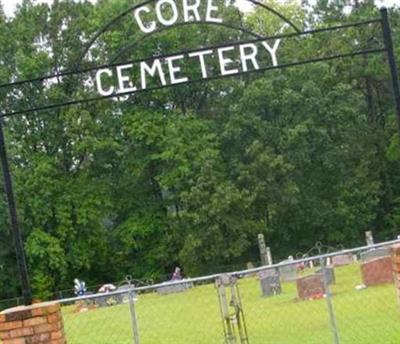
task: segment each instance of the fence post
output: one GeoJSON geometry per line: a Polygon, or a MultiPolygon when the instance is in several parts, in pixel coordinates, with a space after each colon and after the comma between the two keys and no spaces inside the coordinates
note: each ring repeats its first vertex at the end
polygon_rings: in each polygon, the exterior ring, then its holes
{"type": "Polygon", "coordinates": [[[223,274],[216,278],[215,282],[215,286],[217,290],[224,332],[226,344],[236,344],[240,342],[242,344],[248,344],[249,342],[242,304],[236,277],[227,274],[223,274]]]}
{"type": "Polygon", "coordinates": [[[327,307],[329,316],[330,325],[333,337],[333,342],[334,344],[338,344],[340,343],[339,338],[338,331],[335,314],[333,306],[332,294],[330,288],[329,282],[327,276],[328,270],[327,272],[325,261],[323,258],[320,258],[320,262],[322,274],[324,288],[326,296],[327,307]]]}
{"type": "Polygon", "coordinates": [[[397,300],[400,307],[400,244],[396,245],[392,246],[391,251],[393,271],[394,280],[396,288],[397,296],[397,300]]]}
{"type": "Polygon", "coordinates": [[[234,333],[234,330],[232,326],[231,318],[229,313],[229,309],[226,292],[225,285],[230,282],[230,277],[226,275],[222,275],[216,279],[215,284],[217,290],[220,308],[221,316],[223,323],[223,327],[225,339],[225,344],[233,344],[237,343],[236,337],[234,333]]]}
{"type": "Polygon", "coordinates": [[[134,286],[131,282],[132,280],[130,276],[127,276],[126,279],[128,283],[129,287],[128,295],[129,301],[129,305],[131,317],[132,326],[133,338],[134,339],[133,343],[136,344],[140,344],[140,340],[136,313],[135,304],[135,295],[134,286]]]}
{"type": "Polygon", "coordinates": [[[399,134],[400,132],[400,84],[398,76],[398,71],[397,67],[395,54],[393,46],[392,36],[390,24],[388,17],[388,12],[386,8],[382,8],[380,11],[381,15],[381,22],[384,41],[384,45],[387,55],[388,63],[391,76],[393,97],[394,98],[396,114],[397,114],[397,121],[399,128],[399,134]]]}

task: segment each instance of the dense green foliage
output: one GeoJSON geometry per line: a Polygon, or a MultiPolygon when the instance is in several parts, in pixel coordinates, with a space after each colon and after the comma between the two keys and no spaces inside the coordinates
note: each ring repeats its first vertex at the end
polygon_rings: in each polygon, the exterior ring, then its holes
{"type": "MultiPolygon", "coordinates": [[[[123,102],[101,101],[9,118],[5,124],[19,211],[35,295],[46,299],[56,290],[70,288],[74,277],[80,277],[90,284],[121,280],[127,273],[139,278],[164,279],[175,265],[183,266],[186,276],[214,272],[258,259],[256,238],[258,233],[264,233],[276,259],[311,248],[317,240],[330,245],[357,245],[363,242],[364,231],[372,230],[378,240],[390,239],[398,234],[400,225],[400,163],[399,142],[386,60],[383,54],[315,64],[139,94],[123,102]]],[[[55,0],[52,8],[24,1],[13,18],[0,17],[0,75],[2,81],[29,78],[109,61],[119,49],[140,38],[129,16],[111,27],[80,63],[86,41],[106,23],[132,3],[127,0],[103,0],[96,3],[55,0]]],[[[136,48],[119,57],[120,61],[204,46],[247,38],[247,34],[224,28],[192,25],[163,31],[140,42],[136,48]]],[[[380,13],[371,1],[366,1],[344,14],[344,1],[319,1],[315,8],[306,10],[290,3],[279,8],[300,27],[326,26],[378,17],[380,13]]],[[[319,35],[286,42],[282,59],[287,60],[348,51],[351,44],[371,44],[370,36],[381,37],[379,25],[369,29],[319,35]]],[[[66,78],[60,85],[28,85],[12,96],[12,109],[17,110],[39,102],[62,101],[82,95],[82,79],[66,78]]],[[[5,202],[1,200],[0,209],[0,298],[18,295],[18,282],[5,202]]],[[[240,18],[233,7],[228,7],[223,16],[262,35],[272,35],[280,29],[281,23],[262,10],[240,18]]],[[[395,46],[400,57],[400,10],[394,8],[391,13],[395,46]]]]}

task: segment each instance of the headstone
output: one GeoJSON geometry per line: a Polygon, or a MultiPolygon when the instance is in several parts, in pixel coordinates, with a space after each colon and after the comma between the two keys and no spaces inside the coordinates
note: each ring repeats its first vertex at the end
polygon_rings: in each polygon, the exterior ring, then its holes
{"type": "Polygon", "coordinates": [[[262,266],[269,265],[268,259],[267,248],[265,242],[264,235],[262,234],[258,234],[258,241],[260,256],[261,264],[262,266]]]}
{"type": "Polygon", "coordinates": [[[374,240],[373,236],[372,231],[366,231],[365,234],[366,239],[366,243],[369,247],[370,246],[374,244],[374,240]]]}
{"type": "Polygon", "coordinates": [[[323,278],[322,274],[314,274],[306,276],[297,278],[297,286],[298,294],[299,298],[304,300],[309,299],[321,298],[324,297],[325,293],[323,278]]]}
{"type": "Polygon", "coordinates": [[[124,297],[128,298],[128,294],[114,294],[110,295],[107,293],[103,293],[105,294],[96,294],[96,296],[92,299],[94,300],[94,304],[98,307],[105,307],[112,306],[124,303],[125,302],[124,297]]]}
{"type": "Polygon", "coordinates": [[[337,267],[352,264],[353,262],[353,258],[351,254],[342,254],[332,257],[332,265],[335,267],[337,267]]]}
{"type": "Polygon", "coordinates": [[[384,247],[382,248],[372,249],[367,251],[361,252],[360,256],[360,260],[363,262],[366,262],[374,259],[377,258],[387,257],[390,256],[390,248],[388,247],[384,247]]]}
{"type": "Polygon", "coordinates": [[[157,293],[161,295],[166,295],[175,293],[179,293],[184,291],[192,287],[193,287],[192,283],[183,282],[181,283],[172,284],[164,283],[166,284],[165,286],[161,286],[157,288],[157,293]]]}
{"type": "Polygon", "coordinates": [[[326,268],[321,268],[316,271],[316,273],[321,274],[324,272],[324,275],[328,285],[335,284],[336,280],[335,279],[335,272],[333,267],[324,267],[326,268]]]}
{"type": "MultiPolygon", "coordinates": [[[[252,262],[248,262],[246,265],[246,269],[249,270],[251,270],[255,268],[254,264],[252,262]]],[[[245,275],[247,277],[254,277],[258,274],[255,272],[250,272],[252,273],[246,272],[245,275]]]]}
{"type": "Polygon", "coordinates": [[[282,290],[281,288],[279,272],[277,269],[267,269],[269,270],[264,270],[259,272],[259,276],[260,284],[262,292],[262,296],[266,296],[266,297],[280,294],[282,290]]]}
{"type": "MultiPolygon", "coordinates": [[[[297,278],[297,269],[295,264],[290,264],[292,265],[286,265],[279,268],[279,273],[283,281],[288,282],[295,281],[297,278]]],[[[292,261],[290,260],[286,260],[281,263],[286,263],[292,261]]]]}
{"type": "Polygon", "coordinates": [[[254,264],[252,262],[248,262],[246,265],[246,268],[249,270],[254,269],[254,264]]]}
{"type": "Polygon", "coordinates": [[[105,294],[104,296],[97,297],[95,300],[96,305],[99,307],[107,307],[108,305],[108,298],[105,294]]]}
{"type": "Polygon", "coordinates": [[[271,252],[271,248],[270,247],[266,247],[267,259],[267,265],[271,265],[273,264],[271,252]]]}
{"type": "Polygon", "coordinates": [[[361,266],[362,277],[364,285],[369,286],[378,285],[380,284],[391,283],[393,280],[392,259],[389,255],[389,257],[382,257],[373,259],[363,263],[361,266]]]}
{"type": "Polygon", "coordinates": [[[331,266],[332,264],[332,258],[331,257],[327,257],[326,264],[327,266],[331,266]]]}
{"type": "MultiPolygon", "coordinates": [[[[127,303],[129,302],[129,291],[131,288],[131,286],[127,284],[123,285],[118,288],[118,291],[123,291],[127,293],[125,293],[116,295],[116,297],[118,304],[127,303]]],[[[136,297],[135,293],[133,293],[134,297],[136,297]]]]}

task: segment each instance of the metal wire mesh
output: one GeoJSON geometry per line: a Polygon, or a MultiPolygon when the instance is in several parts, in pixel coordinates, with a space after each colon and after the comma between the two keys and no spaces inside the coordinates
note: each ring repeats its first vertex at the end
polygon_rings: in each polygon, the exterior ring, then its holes
{"type": "Polygon", "coordinates": [[[333,257],[333,262],[335,266],[336,284],[332,286],[334,307],[337,324],[337,329],[341,343],[400,343],[400,315],[396,289],[393,281],[394,277],[389,245],[378,249],[364,249],[353,252],[353,260],[349,265],[344,261],[337,263],[339,256],[333,257]]]}
{"type": "Polygon", "coordinates": [[[212,279],[199,283],[188,283],[160,286],[152,290],[152,293],[139,294],[137,305],[138,323],[141,343],[195,343],[201,341],[205,343],[221,343],[221,331],[220,324],[221,322],[218,307],[218,303],[212,279]]]}
{"type": "Polygon", "coordinates": [[[307,290],[312,300],[303,300],[299,298],[296,283],[296,275],[305,276],[308,272],[298,272],[298,268],[297,264],[293,264],[287,266],[279,272],[275,272],[277,276],[281,275],[277,282],[280,284],[278,291],[270,293],[266,285],[273,283],[273,277],[264,277],[263,273],[268,272],[268,270],[263,271],[256,276],[248,276],[240,280],[240,287],[246,319],[250,342],[255,343],[331,343],[331,337],[327,310],[325,301],[323,297],[321,288],[313,285],[307,290]],[[263,284],[264,288],[260,285],[263,284]]]}
{"type": "Polygon", "coordinates": [[[64,301],[62,311],[65,331],[68,344],[111,344],[109,343],[119,344],[132,343],[132,339],[131,318],[127,294],[105,294],[103,295],[94,295],[88,298],[82,299],[64,301]]]}
{"type": "Polygon", "coordinates": [[[311,256],[307,254],[298,260],[289,260],[273,265],[250,269],[229,274],[221,274],[194,279],[171,282],[155,285],[136,287],[132,286],[122,291],[61,300],[65,331],[68,344],[151,344],[224,343],[259,344],[263,343],[286,344],[292,343],[319,344],[329,343],[340,344],[360,343],[365,344],[391,344],[400,343],[400,308],[397,288],[394,282],[398,277],[394,271],[390,248],[395,242],[381,244],[311,256]]]}

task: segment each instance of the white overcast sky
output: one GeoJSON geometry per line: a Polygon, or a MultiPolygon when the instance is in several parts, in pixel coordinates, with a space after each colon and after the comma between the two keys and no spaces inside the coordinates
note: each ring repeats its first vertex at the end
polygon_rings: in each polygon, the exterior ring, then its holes
{"type": "MultiPolygon", "coordinates": [[[[0,1],[3,5],[4,10],[7,16],[12,16],[12,15],[15,10],[17,5],[23,1],[21,0],[0,0],[0,1]]],[[[389,7],[395,5],[396,5],[400,6],[400,0],[377,0],[376,2],[379,4],[389,7]]],[[[250,4],[248,1],[244,0],[238,0],[239,6],[244,10],[248,9],[250,4]]],[[[36,0],[33,2],[40,3],[51,3],[54,1],[52,0],[36,0]]],[[[95,2],[95,0],[90,1],[95,2]]],[[[78,1],[80,0],[75,0],[78,1]]]]}

